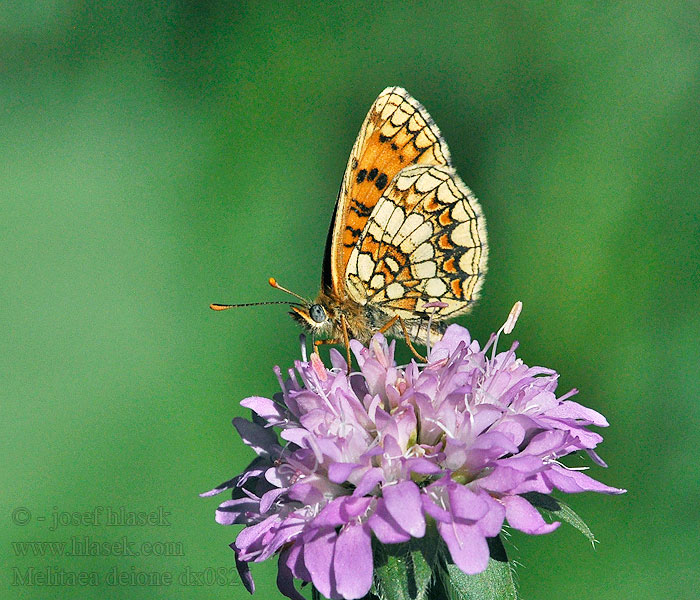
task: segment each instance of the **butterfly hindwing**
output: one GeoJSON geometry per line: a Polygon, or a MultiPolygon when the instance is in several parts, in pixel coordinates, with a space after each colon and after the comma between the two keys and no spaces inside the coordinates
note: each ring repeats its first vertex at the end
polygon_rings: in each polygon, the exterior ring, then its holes
{"type": "Polygon", "coordinates": [[[415,319],[426,303],[438,301],[448,305],[436,311],[438,321],[467,311],[477,296],[486,269],[487,245],[484,220],[478,201],[450,166],[427,166],[415,165],[402,170],[378,200],[349,258],[346,275],[347,293],[356,303],[373,305],[389,315],[397,314],[407,320],[415,319]]]}
{"type": "Polygon", "coordinates": [[[384,90],[373,104],[363,124],[350,156],[339,194],[332,226],[329,235],[324,264],[323,287],[333,291],[337,297],[345,297],[346,270],[351,254],[367,225],[369,218],[380,199],[398,173],[410,165],[438,165],[449,166],[449,151],[436,126],[425,109],[402,88],[392,87],[384,90]]]}

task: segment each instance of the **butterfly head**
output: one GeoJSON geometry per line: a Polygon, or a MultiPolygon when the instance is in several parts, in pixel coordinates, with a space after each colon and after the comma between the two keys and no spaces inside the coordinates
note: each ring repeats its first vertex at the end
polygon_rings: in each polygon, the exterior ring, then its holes
{"type": "Polygon", "coordinates": [[[329,309],[320,299],[314,302],[310,302],[297,294],[279,285],[274,278],[270,278],[269,283],[273,287],[297,297],[302,302],[290,304],[290,316],[304,328],[317,335],[328,334],[333,327],[329,309]]]}
{"type": "Polygon", "coordinates": [[[326,309],[322,304],[316,303],[306,303],[308,304],[297,306],[291,306],[290,316],[305,328],[314,333],[323,333],[332,326],[330,318],[326,309]]]}

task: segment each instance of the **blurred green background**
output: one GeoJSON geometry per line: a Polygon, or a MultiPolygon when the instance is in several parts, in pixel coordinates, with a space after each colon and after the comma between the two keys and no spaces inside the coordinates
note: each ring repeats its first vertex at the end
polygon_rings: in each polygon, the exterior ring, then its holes
{"type": "MultiPolygon", "coordinates": [[[[297,329],[280,305],[213,314],[207,303],[285,299],[266,285],[269,275],[307,297],[316,294],[326,233],[348,152],[372,100],[387,85],[402,85],[426,106],[446,137],[459,173],[481,200],[487,219],[492,257],[482,300],[473,314],[459,321],[482,340],[501,325],[516,299],[525,303],[515,334],[525,360],[561,371],[561,391],[579,387],[579,401],[604,413],[611,423],[599,452],[611,467],[591,474],[609,484],[630,489],[622,498],[585,494],[568,499],[601,541],[595,549],[569,527],[540,538],[512,535],[509,551],[517,561],[523,599],[697,598],[700,522],[697,447],[700,442],[699,364],[700,218],[700,9],[696,2],[371,3],[47,2],[3,3],[0,12],[0,190],[2,466],[1,598],[238,599],[248,594],[231,574],[234,531],[212,521],[217,501],[196,496],[238,472],[253,456],[229,426],[242,398],[276,391],[273,365],[289,366],[298,355],[297,329]],[[113,543],[106,556],[56,556],[56,546],[26,545],[30,542],[83,543],[113,543]],[[106,526],[107,513],[155,513],[150,525],[106,526]],[[78,572],[96,573],[98,586],[69,581],[78,572]],[[119,556],[119,540],[128,548],[155,548],[149,554],[119,556]],[[145,585],[152,581],[171,575],[171,585],[145,585]]],[[[260,598],[276,598],[274,560],[254,568],[260,598]]]]}

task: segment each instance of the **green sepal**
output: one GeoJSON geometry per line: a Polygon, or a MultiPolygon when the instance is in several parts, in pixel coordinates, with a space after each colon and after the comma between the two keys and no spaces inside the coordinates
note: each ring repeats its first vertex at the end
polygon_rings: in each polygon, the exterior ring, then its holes
{"type": "Polygon", "coordinates": [[[445,599],[450,600],[515,600],[519,598],[515,582],[513,566],[508,560],[505,550],[500,537],[486,538],[489,544],[490,556],[487,570],[474,575],[468,575],[461,571],[449,558],[449,553],[440,570],[438,584],[434,587],[431,600],[445,599]]]}
{"type": "Polygon", "coordinates": [[[412,538],[409,542],[398,544],[383,545],[375,541],[374,555],[375,559],[374,580],[372,591],[380,600],[428,600],[433,573],[438,567],[439,546],[440,539],[434,524],[429,524],[424,538],[412,538]]]}
{"type": "Polygon", "coordinates": [[[567,523],[574,527],[579,531],[593,544],[596,542],[594,534],[582,519],[566,504],[560,500],[544,493],[534,492],[520,494],[524,498],[539,510],[542,514],[567,523]]]}

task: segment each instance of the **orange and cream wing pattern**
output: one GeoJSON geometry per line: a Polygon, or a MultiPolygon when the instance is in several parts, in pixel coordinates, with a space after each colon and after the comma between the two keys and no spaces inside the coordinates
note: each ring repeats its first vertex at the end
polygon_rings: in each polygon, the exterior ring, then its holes
{"type": "Polygon", "coordinates": [[[363,305],[371,304],[389,315],[398,315],[407,320],[419,318],[426,303],[439,301],[447,305],[436,311],[437,320],[453,317],[467,311],[477,296],[486,269],[487,249],[485,222],[477,199],[449,166],[414,165],[403,169],[386,189],[374,208],[360,237],[351,252],[346,273],[347,293],[353,300],[363,305]]]}
{"type": "Polygon", "coordinates": [[[450,165],[449,151],[437,127],[425,109],[402,88],[392,87],[384,90],[371,107],[352,150],[344,176],[337,203],[334,220],[329,236],[323,285],[333,290],[338,297],[345,297],[346,269],[352,252],[366,227],[369,218],[383,193],[401,170],[414,165],[450,165]]]}

